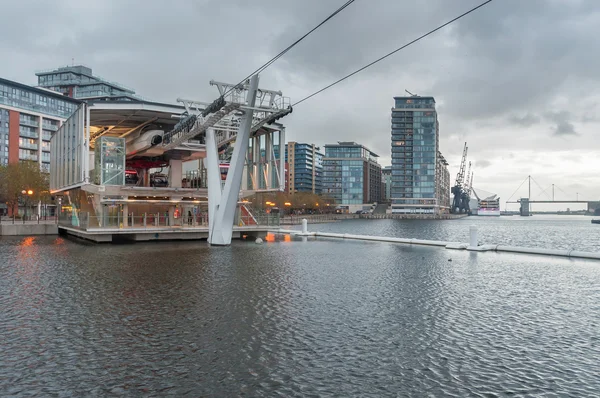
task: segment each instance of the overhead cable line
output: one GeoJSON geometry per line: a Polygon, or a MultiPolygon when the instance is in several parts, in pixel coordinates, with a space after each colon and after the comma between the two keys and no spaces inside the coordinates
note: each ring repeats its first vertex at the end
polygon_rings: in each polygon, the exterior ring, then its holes
{"type": "MultiPolygon", "coordinates": [[[[538,182],[534,179],[533,178],[532,176],[531,178],[541,191],[541,193],[537,195],[540,196],[542,192],[543,194],[545,191],[546,190],[542,190],[542,188],[538,182]]],[[[547,195],[550,200],[551,198],[550,196],[547,192],[546,195],[547,195]]]]}
{"type": "Polygon", "coordinates": [[[333,18],[347,7],[352,4],[355,0],[349,0],[341,6],[316,26],[294,42],[270,60],[257,69],[242,80],[237,84],[229,89],[222,95],[223,97],[229,93],[233,90],[238,86],[242,84],[248,79],[254,75],[259,73],[263,71],[271,65],[304,39],[323,25],[333,18]]]}
{"type": "Polygon", "coordinates": [[[559,187],[560,186],[555,185],[555,188],[557,188],[563,193],[569,197],[569,194],[559,187]]]}
{"type": "Polygon", "coordinates": [[[534,200],[538,198],[543,194],[547,194],[545,195],[549,197],[549,199],[551,199],[550,195],[547,192],[548,189],[552,187],[552,185],[549,186],[542,191],[536,196],[532,199],[534,200]]]}
{"type": "Polygon", "coordinates": [[[519,186],[507,200],[508,203],[517,192],[529,177],[526,177],[519,186]]]}
{"type": "Polygon", "coordinates": [[[325,87],[302,99],[292,105],[295,106],[334,86],[343,81],[379,62],[405,48],[417,42],[443,28],[471,13],[491,2],[493,0],[488,0],[473,8],[449,21],[428,32],[406,44],[389,53],[366,65],[355,71],[332,83],[325,87]]]}

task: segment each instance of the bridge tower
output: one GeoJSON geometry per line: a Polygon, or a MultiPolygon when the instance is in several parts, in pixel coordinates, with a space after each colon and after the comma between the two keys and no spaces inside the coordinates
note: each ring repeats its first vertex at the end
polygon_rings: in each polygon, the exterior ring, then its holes
{"type": "Polygon", "coordinates": [[[520,215],[523,216],[530,216],[530,207],[529,198],[522,198],[519,200],[520,206],[520,215]]]}

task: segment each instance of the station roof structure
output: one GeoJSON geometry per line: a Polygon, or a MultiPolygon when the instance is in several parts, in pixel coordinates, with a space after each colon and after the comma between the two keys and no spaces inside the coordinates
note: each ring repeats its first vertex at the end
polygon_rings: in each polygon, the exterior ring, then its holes
{"type": "Polygon", "coordinates": [[[139,128],[149,125],[155,125],[157,129],[166,130],[172,129],[179,120],[179,116],[184,113],[185,109],[183,106],[154,102],[142,101],[98,101],[89,103],[90,115],[90,119],[91,141],[101,136],[106,135],[116,137],[124,137],[139,128]]]}

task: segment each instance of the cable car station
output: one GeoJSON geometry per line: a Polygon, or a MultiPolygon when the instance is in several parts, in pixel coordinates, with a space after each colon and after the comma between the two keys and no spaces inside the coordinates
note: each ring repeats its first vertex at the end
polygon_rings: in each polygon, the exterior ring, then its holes
{"type": "Polygon", "coordinates": [[[282,190],[285,184],[284,163],[285,127],[276,121],[292,112],[289,100],[281,92],[257,88],[259,77],[255,75],[244,83],[236,85],[210,81],[218,89],[219,97],[211,103],[178,98],[179,106],[145,101],[94,101],[83,103],[52,137],[50,164],[50,188],[59,205],[59,228],[61,232],[98,242],[188,239],[207,239],[211,245],[229,245],[232,238],[264,236],[269,228],[278,225],[277,215],[255,213],[244,199],[258,192],[282,190]]]}

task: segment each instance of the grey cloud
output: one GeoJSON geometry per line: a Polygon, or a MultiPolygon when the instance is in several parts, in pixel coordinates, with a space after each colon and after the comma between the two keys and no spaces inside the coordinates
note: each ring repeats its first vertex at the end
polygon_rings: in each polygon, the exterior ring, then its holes
{"type": "Polygon", "coordinates": [[[573,124],[565,121],[562,121],[557,123],[556,127],[554,130],[554,135],[560,136],[571,135],[578,135],[578,133],[576,132],[573,124]]]}
{"type": "Polygon", "coordinates": [[[475,164],[476,168],[483,169],[488,167],[491,166],[492,163],[489,161],[484,159],[482,160],[477,160],[475,164]]]}
{"type": "Polygon", "coordinates": [[[529,127],[536,124],[540,123],[541,119],[539,116],[529,113],[528,113],[523,116],[518,116],[514,115],[509,117],[509,122],[516,125],[524,127],[529,127]]]}
{"type": "Polygon", "coordinates": [[[573,124],[569,121],[573,116],[567,111],[562,111],[558,112],[549,112],[545,115],[547,119],[555,123],[555,127],[553,127],[553,135],[559,136],[578,135],[573,124]]]}

